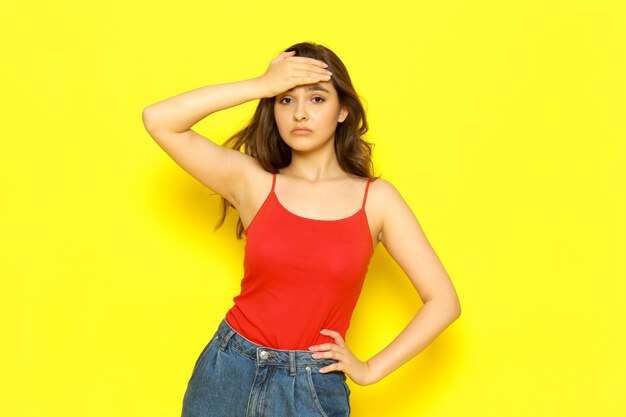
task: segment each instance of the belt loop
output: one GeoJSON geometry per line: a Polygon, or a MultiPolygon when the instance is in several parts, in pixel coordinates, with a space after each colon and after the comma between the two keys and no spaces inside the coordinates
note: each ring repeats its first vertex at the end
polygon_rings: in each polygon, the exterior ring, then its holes
{"type": "Polygon", "coordinates": [[[290,363],[290,374],[291,376],[295,376],[296,374],[296,367],[295,360],[296,352],[294,351],[289,351],[290,363]]]}
{"type": "Polygon", "coordinates": [[[225,348],[229,341],[232,336],[234,335],[235,331],[232,329],[230,329],[224,337],[220,345],[220,349],[224,352],[225,348]]]}

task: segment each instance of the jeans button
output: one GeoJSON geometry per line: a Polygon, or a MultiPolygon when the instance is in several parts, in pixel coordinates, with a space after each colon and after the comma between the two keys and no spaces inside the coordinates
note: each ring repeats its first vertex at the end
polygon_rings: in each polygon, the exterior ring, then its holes
{"type": "Polygon", "coordinates": [[[263,359],[267,359],[268,355],[268,352],[264,350],[260,352],[260,357],[263,359]]]}

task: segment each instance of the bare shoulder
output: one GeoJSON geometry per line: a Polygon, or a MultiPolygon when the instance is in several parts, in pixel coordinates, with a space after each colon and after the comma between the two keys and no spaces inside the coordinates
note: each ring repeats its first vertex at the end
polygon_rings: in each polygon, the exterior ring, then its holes
{"type": "Polygon", "coordinates": [[[373,204],[371,204],[381,208],[388,207],[393,210],[393,207],[397,205],[405,202],[397,188],[389,181],[383,178],[377,178],[371,182],[368,194],[368,199],[371,199],[373,204]]]}
{"type": "Polygon", "coordinates": [[[381,177],[371,181],[368,192],[366,206],[366,211],[372,231],[378,242],[383,241],[385,219],[393,215],[394,207],[401,205],[404,201],[395,186],[389,181],[381,177]]]}
{"type": "Polygon", "coordinates": [[[399,191],[391,182],[383,178],[378,178],[370,183],[370,190],[368,194],[368,205],[370,205],[374,220],[377,225],[378,235],[378,239],[385,244],[385,234],[389,235],[392,227],[408,220],[416,220],[412,210],[399,191]]]}

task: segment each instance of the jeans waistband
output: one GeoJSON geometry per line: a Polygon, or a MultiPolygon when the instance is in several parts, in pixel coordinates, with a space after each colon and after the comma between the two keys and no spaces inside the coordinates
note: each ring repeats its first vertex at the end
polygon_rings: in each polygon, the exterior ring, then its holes
{"type": "Polygon", "coordinates": [[[337,362],[335,359],[320,359],[312,358],[313,351],[297,350],[285,350],[268,347],[257,344],[247,339],[235,330],[230,325],[224,317],[218,327],[217,334],[219,338],[220,348],[223,350],[227,345],[254,360],[259,364],[295,367],[306,366],[321,368],[337,362]]]}

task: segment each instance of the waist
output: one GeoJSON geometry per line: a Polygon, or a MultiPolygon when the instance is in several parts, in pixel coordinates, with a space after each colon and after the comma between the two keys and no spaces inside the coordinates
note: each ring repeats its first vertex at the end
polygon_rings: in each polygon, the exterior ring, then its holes
{"type": "Polygon", "coordinates": [[[220,323],[216,335],[222,348],[227,346],[247,356],[252,360],[256,360],[258,365],[263,365],[294,366],[292,367],[311,366],[322,367],[338,362],[333,359],[318,359],[311,357],[314,352],[306,350],[284,350],[265,346],[252,342],[236,331],[224,318],[220,323]]]}

